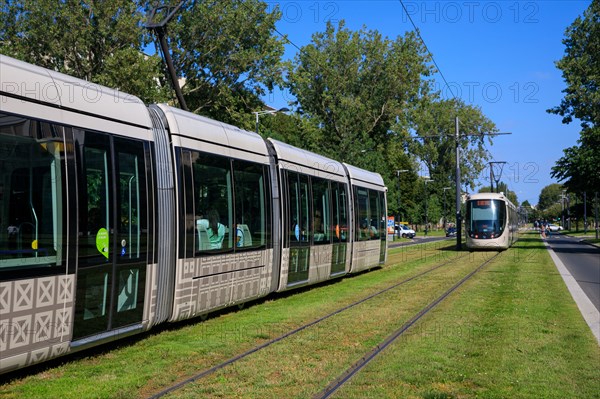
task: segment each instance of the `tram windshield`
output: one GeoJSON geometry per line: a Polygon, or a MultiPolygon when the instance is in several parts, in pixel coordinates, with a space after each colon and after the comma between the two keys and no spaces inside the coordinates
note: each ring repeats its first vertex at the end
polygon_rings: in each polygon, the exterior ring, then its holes
{"type": "Polygon", "coordinates": [[[504,231],[506,223],[506,207],[504,202],[500,200],[481,199],[479,200],[472,200],[467,203],[467,232],[470,237],[480,239],[490,239],[499,237],[504,231]]]}

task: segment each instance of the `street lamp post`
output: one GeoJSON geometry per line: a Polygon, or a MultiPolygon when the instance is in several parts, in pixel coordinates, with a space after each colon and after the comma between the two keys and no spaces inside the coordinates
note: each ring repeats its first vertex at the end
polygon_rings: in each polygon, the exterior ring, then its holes
{"type": "Polygon", "coordinates": [[[584,235],[587,235],[587,192],[584,191],[583,195],[584,203],[584,235]]]}
{"type": "Polygon", "coordinates": [[[269,110],[257,111],[251,112],[256,115],[255,116],[255,126],[256,132],[258,135],[259,131],[259,116],[269,114],[274,114],[282,112],[287,112],[291,111],[287,108],[284,107],[276,110],[274,109],[269,110]]]}
{"type": "Polygon", "coordinates": [[[570,208],[570,197],[568,193],[567,192],[566,203],[566,217],[567,229],[570,230],[571,230],[570,208]]]}
{"type": "Polygon", "coordinates": [[[566,190],[562,190],[561,205],[561,215],[562,227],[567,230],[565,214],[566,206],[566,195],[565,197],[566,190]]]}
{"type": "Polygon", "coordinates": [[[595,208],[595,238],[598,239],[599,237],[599,230],[598,211],[598,193],[596,190],[595,194],[595,198],[594,202],[595,208]]]}
{"type": "Polygon", "coordinates": [[[446,198],[446,193],[445,195],[446,190],[450,190],[452,188],[450,187],[444,187],[443,190],[444,209],[443,222],[443,226],[444,230],[446,230],[447,220],[447,216],[446,218],[447,213],[446,198]]]}
{"type": "Polygon", "coordinates": [[[398,208],[396,216],[396,221],[398,224],[398,238],[400,238],[401,234],[399,225],[401,220],[401,208],[400,187],[400,174],[406,172],[410,171],[409,170],[403,169],[401,170],[397,170],[398,182],[398,208]]]}
{"type": "Polygon", "coordinates": [[[427,183],[433,182],[433,180],[427,177],[425,181],[424,179],[425,189],[425,236],[427,236],[428,230],[428,200],[427,183]]]}

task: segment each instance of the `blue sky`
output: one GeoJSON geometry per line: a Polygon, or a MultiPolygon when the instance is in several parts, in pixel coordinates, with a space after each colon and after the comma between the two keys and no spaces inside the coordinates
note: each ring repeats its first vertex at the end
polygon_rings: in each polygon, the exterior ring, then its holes
{"type": "MultiPolygon", "coordinates": [[[[487,117],[494,121],[501,132],[511,132],[512,135],[498,136],[489,148],[494,161],[506,161],[502,178],[517,195],[520,201],[528,200],[532,204],[536,204],[542,187],[557,182],[550,177],[551,168],[562,155],[562,149],[576,144],[580,128],[578,121],[564,126],[559,116],[549,114],[544,111],[559,104],[565,87],[561,74],[554,64],[564,53],[563,39],[565,30],[589,5],[590,1],[555,0],[547,1],[403,1],[406,8],[454,93],[468,103],[479,106],[487,117]]],[[[399,0],[373,1],[348,0],[342,1],[307,1],[267,2],[272,6],[278,5],[284,15],[276,28],[299,48],[309,43],[314,32],[323,31],[327,20],[335,22],[344,19],[348,28],[358,31],[363,25],[392,39],[414,29],[399,0]]],[[[278,108],[286,105],[286,95],[280,91],[265,98],[266,104],[278,108]]],[[[450,92],[439,74],[434,78],[444,97],[451,98],[450,92]]],[[[293,58],[298,50],[292,45],[287,45],[286,58],[293,58]]],[[[489,169],[483,174],[489,177],[489,169]]]]}

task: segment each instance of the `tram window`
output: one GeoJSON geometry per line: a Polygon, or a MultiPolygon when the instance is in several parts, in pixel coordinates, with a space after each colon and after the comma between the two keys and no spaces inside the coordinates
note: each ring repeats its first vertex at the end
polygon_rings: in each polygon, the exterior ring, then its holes
{"type": "Polygon", "coordinates": [[[378,218],[380,225],[379,232],[380,230],[380,236],[382,240],[386,240],[387,236],[387,220],[385,194],[384,192],[378,192],[379,200],[379,206],[380,204],[378,218]]]}
{"type": "Polygon", "coordinates": [[[265,166],[248,162],[235,160],[233,163],[235,192],[235,248],[255,247],[266,246],[270,230],[270,218],[268,212],[270,208],[267,201],[268,187],[268,173],[265,166]]]}
{"type": "Polygon", "coordinates": [[[289,228],[289,237],[291,246],[309,242],[308,232],[311,231],[309,212],[309,193],[308,176],[293,172],[287,172],[289,192],[289,219],[290,223],[289,228]]]}
{"type": "Polygon", "coordinates": [[[332,222],[333,238],[334,242],[347,242],[348,225],[347,204],[346,184],[340,183],[332,183],[332,222]]]}
{"type": "Polygon", "coordinates": [[[368,189],[360,187],[354,187],[355,197],[355,216],[356,224],[355,228],[356,230],[355,237],[356,241],[364,241],[370,239],[369,225],[368,204],[368,189]]]}
{"type": "Polygon", "coordinates": [[[330,242],[331,231],[330,210],[330,194],[329,183],[327,180],[318,178],[311,178],[313,198],[313,238],[315,244],[329,244],[330,242]]]}
{"type": "Polygon", "coordinates": [[[379,225],[379,233],[381,242],[380,249],[380,258],[379,260],[382,264],[385,260],[386,256],[386,245],[387,233],[386,228],[387,222],[386,213],[386,209],[385,192],[378,191],[379,205],[379,211],[378,215],[379,225]]]}
{"type": "Polygon", "coordinates": [[[115,146],[119,166],[118,170],[119,198],[118,222],[120,257],[121,261],[138,260],[146,254],[147,246],[146,194],[145,167],[143,148],[138,142],[115,139],[115,146]]]}
{"type": "Polygon", "coordinates": [[[376,190],[372,190],[362,187],[354,187],[355,200],[356,231],[355,236],[357,241],[375,240],[380,238],[382,234],[382,229],[384,228],[385,200],[381,198],[382,194],[376,190]]]}
{"type": "Polygon", "coordinates": [[[94,148],[90,142],[84,149],[83,158],[84,175],[81,182],[84,186],[85,200],[80,201],[83,206],[79,213],[80,234],[79,241],[79,261],[81,266],[96,264],[100,261],[107,264],[112,251],[110,236],[112,225],[110,214],[112,208],[109,191],[109,153],[105,148],[94,148]]]}
{"type": "Polygon", "coordinates": [[[374,190],[369,190],[369,231],[370,239],[379,239],[380,235],[381,215],[382,215],[379,198],[378,192],[374,190]]]}
{"type": "Polygon", "coordinates": [[[63,266],[65,228],[64,223],[65,198],[63,192],[65,147],[61,129],[53,125],[15,116],[8,115],[0,112],[0,272],[63,266]]]}
{"type": "Polygon", "coordinates": [[[138,293],[140,270],[136,268],[128,268],[119,271],[118,285],[119,284],[117,291],[118,297],[117,312],[122,312],[136,309],[140,305],[138,302],[138,293]]]}
{"type": "Polygon", "coordinates": [[[196,227],[197,237],[195,248],[199,251],[218,251],[233,248],[234,244],[235,231],[233,227],[233,197],[230,160],[228,158],[211,154],[197,152],[192,154],[193,162],[193,178],[194,208],[195,220],[187,221],[196,227]]]}

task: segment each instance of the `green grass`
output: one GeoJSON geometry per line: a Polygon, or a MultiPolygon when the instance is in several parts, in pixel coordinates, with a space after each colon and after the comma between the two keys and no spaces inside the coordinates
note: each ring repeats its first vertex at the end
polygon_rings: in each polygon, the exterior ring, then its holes
{"type": "Polygon", "coordinates": [[[355,379],[335,397],[344,398],[377,398],[388,397],[423,398],[443,397],[454,398],[600,398],[600,350],[549,257],[534,234],[525,234],[513,249],[505,252],[501,259],[490,265],[429,314],[407,335],[355,379]]]}
{"type": "MultiPolygon", "coordinates": [[[[272,296],[262,302],[241,311],[232,311],[218,314],[202,322],[198,319],[168,327],[118,344],[111,344],[100,349],[64,359],[64,364],[53,363],[47,370],[0,384],[0,398],[126,398],[143,397],[256,346],[266,340],[280,335],[391,284],[395,281],[416,273],[442,257],[439,243],[393,249],[389,253],[389,260],[397,265],[338,281],[336,283],[293,292],[286,296],[272,296]]],[[[447,258],[452,254],[448,252],[442,255],[447,258]]]]}
{"type": "MultiPolygon", "coordinates": [[[[304,398],[312,396],[411,317],[493,253],[455,253],[447,242],[390,250],[387,267],[329,284],[266,300],[241,311],[226,312],[202,322],[195,321],[143,336],[104,353],[94,353],[35,374],[0,385],[0,398],[126,398],[145,397],[274,337],[446,260],[456,259],[454,264],[439,269],[252,355],[170,395],[174,398],[304,398]]],[[[543,245],[535,234],[525,234],[514,249],[508,250],[427,315],[334,396],[341,398],[600,398],[599,348],[566,289],[543,245]]]]}

